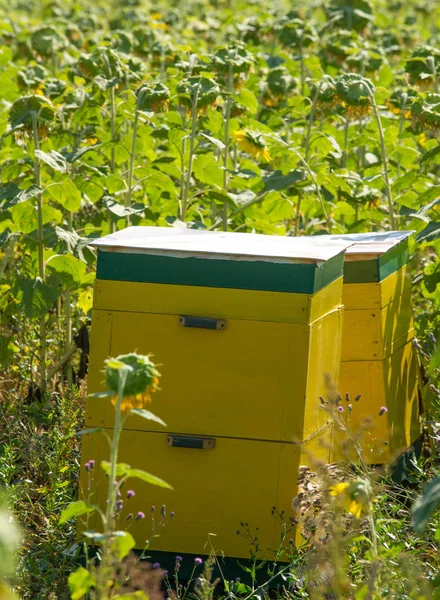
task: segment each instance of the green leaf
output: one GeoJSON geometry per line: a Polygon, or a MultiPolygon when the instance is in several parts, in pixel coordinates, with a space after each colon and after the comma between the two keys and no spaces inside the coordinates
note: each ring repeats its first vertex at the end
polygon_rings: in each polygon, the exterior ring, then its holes
{"type": "Polygon", "coordinates": [[[44,195],[48,195],[67,210],[71,212],[77,212],[81,206],[81,193],[70,178],[65,180],[48,185],[44,191],[44,195]]]}
{"type": "Polygon", "coordinates": [[[393,182],[392,187],[393,191],[398,193],[412,185],[418,177],[418,173],[412,170],[407,172],[403,175],[399,177],[393,182]]]}
{"type": "Polygon", "coordinates": [[[132,414],[141,417],[145,419],[150,420],[162,425],[162,426],[166,427],[166,423],[161,419],[153,413],[144,409],[134,409],[130,410],[130,414],[132,414]]]}
{"type": "Polygon", "coordinates": [[[115,215],[120,218],[124,218],[129,215],[136,214],[142,214],[145,210],[145,206],[137,203],[131,206],[125,206],[119,203],[110,196],[105,196],[103,199],[103,204],[109,211],[115,215]]]}
{"type": "Polygon", "coordinates": [[[440,153],[440,145],[437,146],[424,153],[420,161],[421,165],[432,160],[440,153]]]}
{"type": "Polygon", "coordinates": [[[165,191],[174,192],[175,188],[174,184],[170,177],[164,173],[156,170],[152,170],[146,181],[146,187],[155,187],[161,190],[165,191]]]}
{"type": "Polygon", "coordinates": [[[105,184],[110,194],[114,194],[114,193],[126,190],[127,186],[124,180],[120,177],[116,175],[109,175],[105,180],[105,184]]]}
{"type": "Polygon", "coordinates": [[[283,175],[281,171],[277,170],[262,178],[265,185],[265,189],[268,191],[275,190],[281,190],[286,189],[295,183],[299,181],[304,179],[304,175],[302,171],[298,169],[295,169],[290,171],[287,175],[283,175]]]}
{"type": "Polygon", "coordinates": [[[428,523],[435,511],[440,505],[440,473],[424,486],[422,493],[417,499],[412,510],[412,524],[416,532],[422,532],[428,523]]]}
{"type": "Polygon", "coordinates": [[[62,512],[59,520],[59,524],[61,525],[73,518],[81,516],[92,512],[96,510],[96,506],[86,501],[82,500],[78,500],[69,504],[62,512]]]}
{"type": "Polygon", "coordinates": [[[199,134],[207,139],[218,148],[221,150],[224,150],[225,146],[225,144],[220,140],[210,136],[204,133],[199,134]]]}
{"type": "Polygon", "coordinates": [[[438,197],[440,197],[440,187],[439,185],[435,186],[435,185],[429,188],[419,196],[419,205],[421,206],[425,203],[429,202],[434,199],[438,197]]]}
{"type": "Polygon", "coordinates": [[[9,184],[6,186],[2,186],[0,189],[0,200],[6,200],[2,207],[7,210],[18,204],[26,201],[38,196],[41,192],[41,190],[37,185],[32,185],[28,188],[21,190],[14,184],[9,184]]]}
{"type": "Polygon", "coordinates": [[[430,222],[423,230],[418,233],[416,237],[416,241],[422,243],[422,242],[427,243],[433,242],[440,238],[440,223],[430,222]]]}
{"type": "Polygon", "coordinates": [[[48,260],[47,265],[48,270],[54,273],[63,283],[68,289],[75,286],[81,284],[86,274],[86,266],[82,261],[70,254],[65,254],[63,255],[55,255],[48,260]]]}
{"type": "Polygon", "coordinates": [[[91,573],[86,569],[80,566],[78,569],[70,574],[68,578],[68,583],[70,591],[71,596],[71,600],[79,600],[85,596],[89,591],[96,583],[95,579],[91,573]]]}
{"type": "Polygon", "coordinates": [[[50,152],[44,152],[40,150],[35,150],[35,156],[55,170],[62,173],[66,172],[67,168],[67,164],[66,160],[63,155],[52,149],[50,152]]]}
{"type": "Polygon", "coordinates": [[[193,164],[193,172],[195,176],[200,182],[215,186],[222,187],[223,183],[223,173],[212,153],[200,154],[196,155],[193,164]]]}
{"type": "Polygon", "coordinates": [[[84,429],[76,432],[74,435],[79,436],[88,435],[90,434],[99,433],[104,431],[104,428],[100,427],[98,427],[96,428],[84,429]]]}
{"type": "MultiPolygon", "coordinates": [[[[116,475],[119,477],[125,476],[131,468],[129,464],[123,463],[118,463],[116,469],[116,475]]],[[[101,466],[106,474],[108,475],[110,472],[110,463],[107,461],[101,461],[101,466]]]]}
{"type": "Polygon", "coordinates": [[[145,471],[138,469],[130,469],[126,473],[126,478],[134,478],[139,479],[147,483],[168,489],[173,489],[172,486],[163,480],[145,471]]]}
{"type": "Polygon", "coordinates": [[[22,305],[24,310],[25,315],[29,318],[34,318],[44,316],[53,306],[61,293],[61,289],[50,285],[42,281],[41,278],[35,278],[33,279],[18,279],[16,284],[15,293],[18,300],[22,305]]]}
{"type": "Polygon", "coordinates": [[[245,88],[243,88],[238,95],[237,99],[238,103],[245,107],[249,109],[252,114],[256,114],[258,110],[259,106],[258,100],[253,92],[245,88]]]}
{"type": "Polygon", "coordinates": [[[131,533],[127,531],[115,531],[115,536],[111,543],[112,549],[112,553],[120,560],[124,559],[135,546],[136,544],[134,539],[131,533]]]}

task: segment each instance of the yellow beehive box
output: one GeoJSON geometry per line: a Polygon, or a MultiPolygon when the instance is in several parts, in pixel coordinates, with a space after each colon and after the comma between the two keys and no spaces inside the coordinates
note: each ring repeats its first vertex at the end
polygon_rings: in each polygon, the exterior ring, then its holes
{"type": "MultiPolygon", "coordinates": [[[[414,330],[411,301],[411,283],[408,268],[408,239],[412,232],[387,232],[349,235],[336,238],[352,242],[345,255],[343,301],[345,307],[343,339],[339,388],[344,396],[348,391],[353,410],[345,412],[351,429],[362,444],[365,458],[371,465],[389,462],[413,444],[420,435],[418,384],[418,364],[416,350],[413,344],[414,330]],[[358,394],[362,395],[359,401],[353,401],[358,394]]],[[[333,458],[341,457],[339,443],[333,438],[333,458]]]]}
{"type": "MultiPolygon", "coordinates": [[[[300,442],[321,430],[315,441],[315,450],[329,460],[329,431],[324,426],[327,414],[319,408],[319,395],[325,395],[325,373],[336,379],[339,370],[342,329],[342,275],[346,242],[319,238],[298,238],[143,227],[132,227],[99,240],[91,340],[89,392],[101,391],[103,361],[108,357],[130,352],[152,353],[162,372],[161,391],[155,395],[152,409],[168,424],[166,429],[136,416],[127,417],[118,460],[158,474],[175,487],[173,492],[141,483],[127,510],[147,512],[150,506],[165,504],[176,513],[172,522],[153,543],[153,550],[183,553],[209,553],[208,534],[212,532],[215,549],[230,557],[246,557],[249,553],[248,541],[235,533],[243,520],[260,529],[260,546],[265,549],[275,549],[279,539],[279,523],[271,516],[272,506],[289,514],[300,462],[300,442]]],[[[108,400],[92,398],[87,402],[86,425],[112,430],[114,409],[108,400]]],[[[104,435],[85,436],[82,461],[107,459],[108,447],[104,435]]],[[[131,529],[140,548],[150,534],[150,520],[138,520],[131,529]]],[[[94,500],[105,503],[105,475],[97,470],[93,486],[94,500]]]]}

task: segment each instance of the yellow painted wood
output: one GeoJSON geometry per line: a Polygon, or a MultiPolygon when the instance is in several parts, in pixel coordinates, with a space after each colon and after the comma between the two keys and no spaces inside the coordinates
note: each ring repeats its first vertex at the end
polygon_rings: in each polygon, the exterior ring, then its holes
{"type": "Polygon", "coordinates": [[[329,386],[337,384],[339,373],[343,311],[340,309],[315,322],[311,326],[311,337],[309,349],[308,364],[307,387],[304,424],[304,437],[309,438],[313,436],[311,441],[305,445],[305,453],[311,453],[316,457],[328,459],[330,451],[330,431],[328,427],[324,427],[328,419],[328,414],[321,407],[319,396],[327,398],[329,386]]]}
{"type": "Polygon", "coordinates": [[[342,279],[341,277],[313,295],[276,292],[189,286],[96,280],[94,292],[94,308],[99,310],[165,314],[184,314],[211,317],[299,323],[308,323],[317,319],[341,305],[342,279]]]}
{"type": "MultiPolygon", "coordinates": [[[[336,310],[309,325],[227,319],[226,330],[206,330],[180,327],[178,315],[160,315],[114,312],[111,321],[111,341],[108,347],[108,335],[100,337],[99,358],[95,358],[95,364],[109,355],[115,356],[135,350],[141,353],[152,353],[162,372],[161,391],[153,396],[153,410],[159,409],[170,430],[187,433],[267,440],[302,441],[305,403],[314,406],[319,396],[325,394],[325,373],[329,372],[336,380],[339,361],[339,339],[342,322],[341,310],[336,310]]],[[[113,427],[114,411],[107,399],[90,399],[87,405],[86,424],[92,427],[100,426],[113,427]]],[[[135,430],[158,430],[161,426],[135,416],[129,416],[125,427],[135,430]]],[[[321,424],[312,411],[306,427],[306,435],[321,424]]],[[[108,312],[94,310],[94,318],[109,319],[108,312]]]]}
{"type": "MultiPolygon", "coordinates": [[[[109,353],[114,356],[136,350],[141,353],[152,353],[162,372],[161,391],[154,396],[152,409],[159,411],[171,431],[189,433],[277,440],[283,439],[282,428],[288,429],[288,439],[302,434],[302,418],[303,406],[294,400],[305,396],[309,326],[301,325],[228,319],[226,330],[206,330],[180,327],[178,315],[160,315],[114,312],[112,320],[112,332],[109,353]],[[292,407],[288,427],[283,422],[283,410],[285,403],[292,407]]],[[[87,405],[94,408],[93,419],[87,410],[86,425],[112,427],[113,411],[107,400],[91,399],[87,405]]],[[[161,427],[154,423],[132,415],[125,426],[134,430],[155,430],[161,427]]]]}
{"type": "MultiPolygon", "coordinates": [[[[151,506],[160,507],[165,504],[168,514],[174,510],[175,516],[167,521],[165,527],[160,529],[160,537],[154,539],[150,549],[182,553],[210,553],[209,538],[216,553],[241,558],[249,558],[249,543],[244,537],[236,534],[242,521],[246,521],[253,532],[259,526],[260,547],[264,550],[277,548],[279,542],[280,526],[271,515],[272,506],[291,514],[291,501],[296,492],[299,461],[299,448],[293,444],[222,438],[217,438],[215,449],[203,450],[171,447],[167,445],[167,435],[163,433],[126,431],[122,434],[119,459],[133,467],[145,469],[168,481],[174,487],[173,491],[160,488],[135,480],[130,480],[130,487],[137,493],[132,499],[125,501],[121,521],[125,522],[126,514],[141,511],[147,515],[145,519],[133,522],[130,531],[136,539],[136,547],[142,548],[146,539],[152,535],[151,506]]],[[[84,459],[93,457],[98,465],[101,460],[109,458],[103,434],[91,435],[84,459]]],[[[94,500],[104,509],[107,490],[107,479],[98,467],[94,474],[94,500]]],[[[83,468],[83,488],[87,479],[83,468]]]]}
{"type": "MultiPolygon", "coordinates": [[[[416,352],[411,340],[384,360],[364,361],[349,361],[341,363],[340,384],[339,388],[343,397],[347,391],[350,395],[353,408],[351,412],[345,411],[344,418],[349,418],[349,426],[355,438],[362,446],[365,460],[372,464],[390,462],[403,452],[420,436],[418,387],[419,377],[416,352]],[[387,408],[388,412],[380,417],[379,413],[382,406],[387,408]],[[356,403],[353,398],[358,394],[362,394],[361,399],[356,403]]],[[[353,444],[347,442],[347,436],[335,434],[332,440],[332,455],[334,460],[343,456],[350,459],[354,457],[353,444]]]]}
{"type": "MultiPolygon", "coordinates": [[[[351,305],[346,304],[342,350],[342,361],[382,359],[389,355],[414,337],[414,328],[410,292],[393,297],[384,307],[375,309],[352,309],[351,305]]],[[[360,287],[368,287],[375,284],[356,284],[360,287]]]]}
{"type": "Polygon", "coordinates": [[[108,311],[100,311],[92,310],[92,323],[90,341],[91,350],[89,363],[88,386],[88,393],[94,393],[104,389],[102,384],[103,378],[104,360],[110,356],[110,348],[112,325],[112,313],[108,311]]]}
{"type": "Polygon", "coordinates": [[[411,280],[409,271],[406,265],[378,283],[345,283],[343,287],[343,303],[348,310],[363,309],[373,309],[382,308],[386,306],[395,298],[401,295],[410,296],[411,280]]]}

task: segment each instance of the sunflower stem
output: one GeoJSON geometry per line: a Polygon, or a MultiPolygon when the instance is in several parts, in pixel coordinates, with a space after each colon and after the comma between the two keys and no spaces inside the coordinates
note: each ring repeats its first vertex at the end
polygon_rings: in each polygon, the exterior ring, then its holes
{"type": "Polygon", "coordinates": [[[200,80],[195,89],[194,96],[192,99],[191,127],[190,144],[189,152],[185,186],[183,200],[181,207],[180,219],[183,221],[185,220],[188,207],[188,202],[191,179],[196,134],[197,122],[197,107],[200,84],[200,80]]]}
{"type": "Polygon", "coordinates": [[[378,127],[382,157],[382,161],[384,172],[384,178],[386,189],[387,198],[389,210],[391,229],[394,230],[396,226],[392,193],[388,170],[389,168],[384,135],[380,114],[375,99],[373,91],[369,89],[369,95],[371,103],[375,116],[378,127]]]}
{"type": "Polygon", "coordinates": [[[123,424],[121,407],[124,395],[124,390],[129,369],[126,365],[119,370],[118,392],[115,410],[115,417],[113,435],[110,448],[110,463],[106,511],[103,519],[104,539],[102,557],[102,561],[98,573],[97,591],[99,599],[107,597],[108,582],[111,578],[112,548],[112,537],[114,526],[114,513],[117,494],[117,487],[115,483],[117,475],[117,466],[119,443],[123,424]]]}
{"type": "MultiPolygon", "coordinates": [[[[40,192],[37,196],[38,242],[38,267],[40,279],[44,282],[45,276],[44,249],[43,209],[42,193],[40,192]]],[[[46,359],[46,323],[44,314],[39,321],[39,335],[40,339],[39,354],[39,364],[40,386],[42,392],[46,392],[47,382],[46,359]]],[[[40,149],[37,122],[37,115],[36,111],[32,111],[32,124],[34,148],[36,152],[40,149]]],[[[40,160],[35,154],[34,161],[34,174],[36,186],[41,189],[41,167],[40,160]]]]}
{"type": "MultiPolygon", "coordinates": [[[[225,147],[224,152],[224,165],[223,184],[223,188],[226,194],[228,193],[229,177],[227,171],[229,156],[229,126],[231,110],[231,105],[233,89],[233,67],[230,61],[228,69],[227,92],[227,98],[225,106],[225,110],[224,125],[225,129],[224,136],[224,143],[225,147]]],[[[223,209],[222,220],[223,230],[227,232],[228,226],[228,218],[227,203],[223,201],[223,209]]]]}
{"type": "MultiPolygon", "coordinates": [[[[135,162],[136,148],[136,139],[138,126],[139,114],[139,110],[138,108],[139,102],[137,102],[133,124],[132,139],[129,168],[128,179],[127,206],[130,210],[132,203],[133,181],[134,166],[135,162]]],[[[131,214],[127,214],[127,225],[130,226],[131,224],[131,214]]]]}

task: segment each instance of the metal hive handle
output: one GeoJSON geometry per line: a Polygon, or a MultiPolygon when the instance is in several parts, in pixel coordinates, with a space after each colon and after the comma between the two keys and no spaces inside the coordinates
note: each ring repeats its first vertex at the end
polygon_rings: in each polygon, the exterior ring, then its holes
{"type": "Polygon", "coordinates": [[[179,318],[179,324],[183,327],[200,328],[204,329],[217,330],[226,330],[226,319],[220,319],[200,317],[192,316],[181,315],[179,318]]]}

